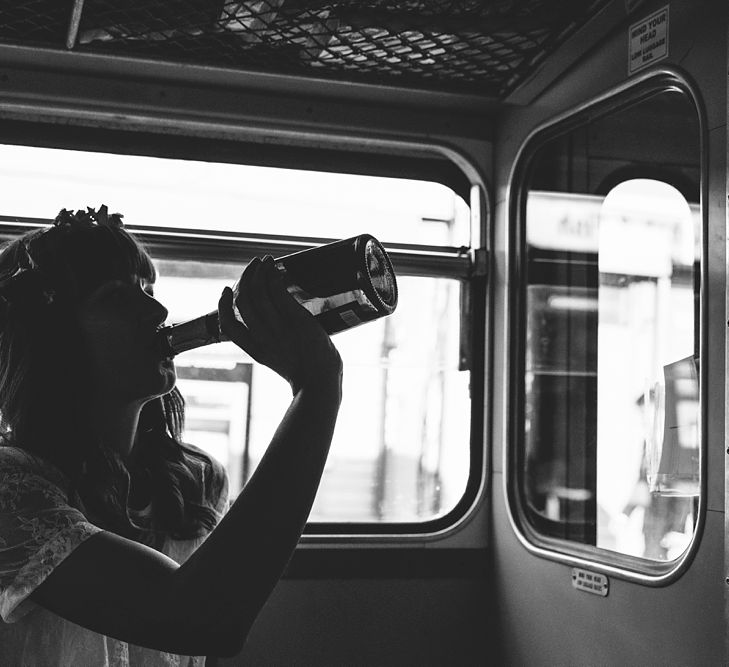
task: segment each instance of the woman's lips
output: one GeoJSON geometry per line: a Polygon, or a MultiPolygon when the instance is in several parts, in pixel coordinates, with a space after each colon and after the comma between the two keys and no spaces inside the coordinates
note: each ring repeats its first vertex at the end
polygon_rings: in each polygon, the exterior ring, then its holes
{"type": "Polygon", "coordinates": [[[172,361],[172,356],[168,354],[168,345],[166,344],[165,335],[162,331],[165,328],[163,324],[158,326],[151,342],[149,348],[160,360],[167,361],[172,361]]]}

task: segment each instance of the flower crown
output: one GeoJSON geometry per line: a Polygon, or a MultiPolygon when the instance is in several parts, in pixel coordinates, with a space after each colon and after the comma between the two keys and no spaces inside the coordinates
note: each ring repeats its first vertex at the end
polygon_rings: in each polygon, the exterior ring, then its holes
{"type": "Polygon", "coordinates": [[[33,303],[49,304],[54,302],[55,291],[44,275],[35,258],[46,234],[55,230],[64,231],[81,228],[91,228],[95,226],[123,227],[122,215],[118,213],[109,214],[107,205],[101,205],[98,211],[91,207],[73,212],[64,208],[58,214],[50,227],[31,239],[25,240],[19,245],[16,271],[0,284],[0,322],[10,307],[16,304],[29,305],[33,303]]]}
{"type": "Polygon", "coordinates": [[[74,213],[64,208],[57,215],[53,223],[53,227],[63,227],[64,225],[90,227],[97,224],[103,226],[120,227],[124,226],[122,221],[123,215],[118,213],[109,214],[107,205],[101,205],[98,211],[91,207],[87,207],[86,211],[78,210],[74,213]]]}

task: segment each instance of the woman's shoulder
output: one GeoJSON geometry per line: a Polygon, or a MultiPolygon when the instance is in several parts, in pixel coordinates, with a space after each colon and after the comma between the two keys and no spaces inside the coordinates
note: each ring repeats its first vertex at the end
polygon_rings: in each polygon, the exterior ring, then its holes
{"type": "Polygon", "coordinates": [[[206,451],[197,446],[185,442],[181,444],[183,453],[191,468],[195,471],[203,490],[203,494],[207,501],[220,511],[224,511],[224,507],[228,499],[228,476],[224,465],[206,451]]]}
{"type": "Polygon", "coordinates": [[[66,502],[68,498],[68,480],[62,472],[50,463],[26,450],[15,446],[0,445],[0,478],[3,482],[0,489],[4,507],[9,493],[12,497],[30,497],[38,493],[47,498],[54,498],[59,502],[66,502]]]}
{"type": "Polygon", "coordinates": [[[35,458],[27,451],[15,446],[7,444],[0,444],[0,466],[4,467],[28,467],[32,466],[35,458]]]}
{"type": "Polygon", "coordinates": [[[27,474],[31,474],[46,478],[52,482],[65,485],[66,481],[65,475],[51,463],[27,450],[10,444],[0,444],[0,473],[5,474],[12,472],[21,472],[27,474]]]}
{"type": "Polygon", "coordinates": [[[207,478],[225,475],[225,467],[214,457],[206,451],[195,445],[185,442],[180,443],[184,455],[189,464],[193,465],[197,469],[203,470],[207,478]]]}

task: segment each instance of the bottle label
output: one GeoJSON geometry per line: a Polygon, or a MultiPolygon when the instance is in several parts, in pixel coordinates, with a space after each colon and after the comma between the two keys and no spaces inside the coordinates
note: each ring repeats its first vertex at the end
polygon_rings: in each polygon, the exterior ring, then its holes
{"type": "Polygon", "coordinates": [[[356,312],[350,309],[344,309],[338,313],[345,324],[348,328],[352,328],[359,325],[363,323],[361,319],[357,316],[356,312]]]}
{"type": "Polygon", "coordinates": [[[379,311],[362,290],[358,289],[325,297],[318,297],[310,295],[298,285],[288,285],[287,289],[294,298],[313,315],[316,316],[324,312],[334,310],[344,306],[355,306],[354,310],[369,312],[375,314],[379,311]]]}

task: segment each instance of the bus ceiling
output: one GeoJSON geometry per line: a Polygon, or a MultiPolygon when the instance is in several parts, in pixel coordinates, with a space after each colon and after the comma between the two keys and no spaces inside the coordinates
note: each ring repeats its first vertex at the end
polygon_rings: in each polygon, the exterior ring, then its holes
{"type": "Polygon", "coordinates": [[[537,71],[541,85],[549,81],[640,6],[644,0],[568,0],[558,3],[542,0],[346,0],[249,0],[241,3],[228,0],[76,0],[62,4],[53,0],[20,0],[0,7],[0,43],[49,51],[72,52],[195,65],[296,79],[309,79],[382,88],[460,97],[495,104],[529,102],[537,71]]]}

